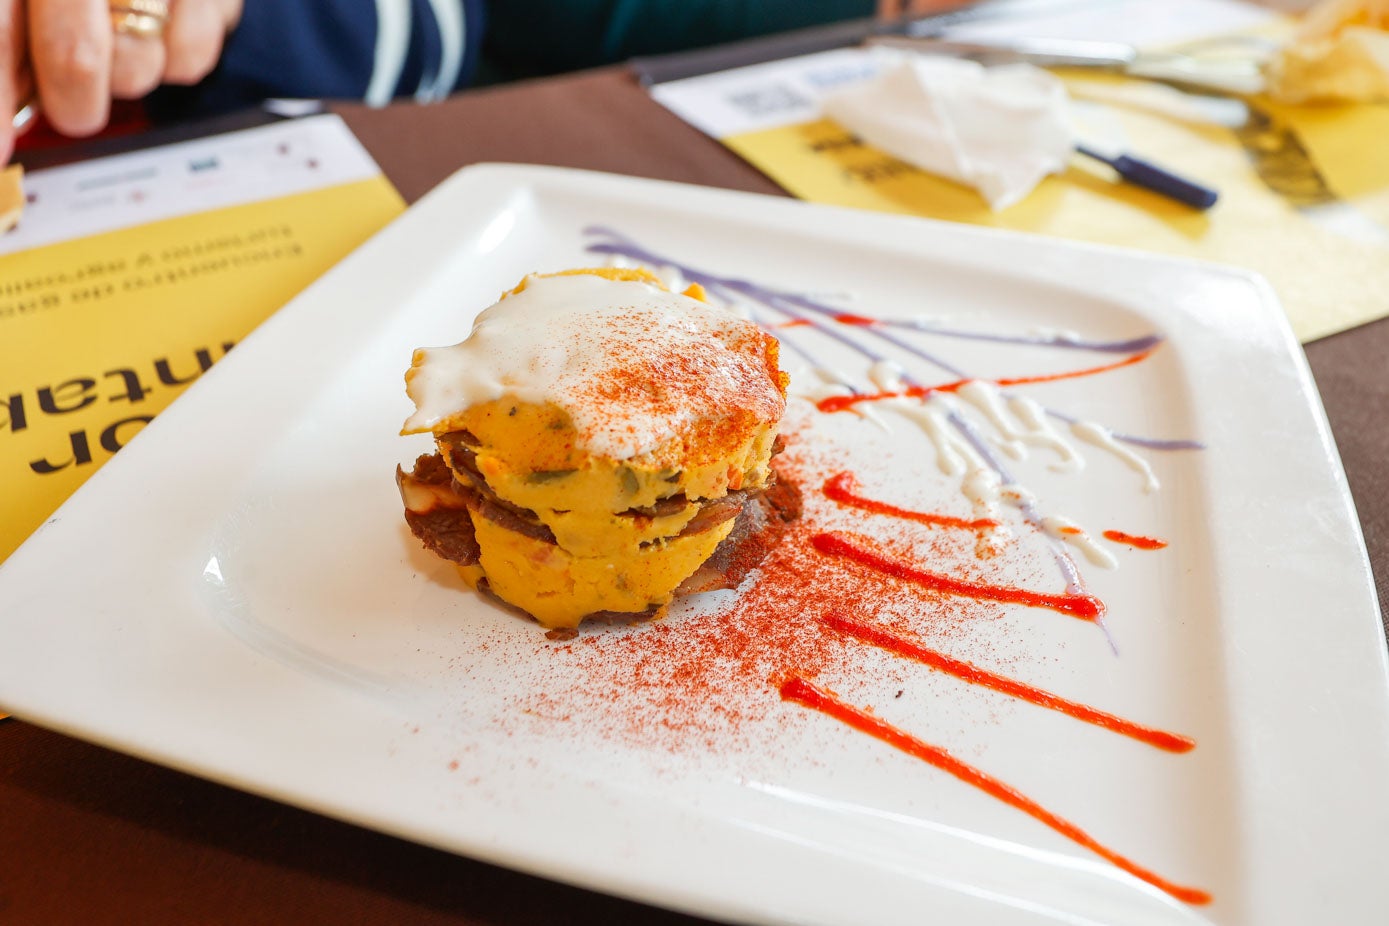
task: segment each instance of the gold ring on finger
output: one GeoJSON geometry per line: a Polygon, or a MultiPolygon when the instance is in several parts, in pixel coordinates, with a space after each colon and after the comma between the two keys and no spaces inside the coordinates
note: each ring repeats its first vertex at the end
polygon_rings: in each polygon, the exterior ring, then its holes
{"type": "Polygon", "coordinates": [[[110,17],[113,30],[116,34],[125,34],[140,38],[157,38],[161,37],[169,17],[169,6],[166,0],[115,0],[109,5],[110,17]]]}

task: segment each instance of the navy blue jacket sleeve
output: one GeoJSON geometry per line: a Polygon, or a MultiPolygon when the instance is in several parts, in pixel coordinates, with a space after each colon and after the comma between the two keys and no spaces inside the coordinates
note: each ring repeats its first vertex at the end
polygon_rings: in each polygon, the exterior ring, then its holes
{"type": "Polygon", "coordinates": [[[397,96],[437,99],[470,81],[478,59],[483,25],[482,0],[246,0],[241,21],[228,37],[217,69],[197,87],[181,92],[168,87],[161,95],[177,114],[222,112],[276,97],[354,99],[382,104],[397,96]]]}

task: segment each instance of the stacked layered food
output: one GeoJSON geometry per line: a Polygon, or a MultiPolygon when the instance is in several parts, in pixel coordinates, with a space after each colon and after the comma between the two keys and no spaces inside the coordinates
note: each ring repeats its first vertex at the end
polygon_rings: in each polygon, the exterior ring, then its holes
{"type": "Polygon", "coordinates": [[[788,380],[778,366],[778,342],[732,311],[706,303],[698,287],[674,294],[641,270],[587,269],[527,278],[478,316],[469,339],[452,347],[417,350],[405,380],[416,409],[401,433],[433,432],[438,452],[420,457],[412,473],[397,472],[408,524],[430,550],[455,563],[469,584],[529,613],[548,628],[573,628],[589,616],[658,615],[676,594],[726,584],[731,546],[766,519],[764,493],[774,482],[772,463],[788,380]]]}

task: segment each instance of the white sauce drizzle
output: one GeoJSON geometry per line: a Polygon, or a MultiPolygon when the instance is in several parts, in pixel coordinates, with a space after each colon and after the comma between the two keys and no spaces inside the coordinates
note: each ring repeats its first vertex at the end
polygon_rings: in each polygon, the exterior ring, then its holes
{"type": "Polygon", "coordinates": [[[1022,442],[1018,439],[1021,435],[1009,420],[999,391],[993,384],[977,380],[970,380],[956,389],[955,394],[961,399],[976,408],[998,433],[994,441],[1006,454],[1014,459],[1021,460],[1026,458],[1027,452],[1022,442]]]}
{"type": "MultiPolygon", "coordinates": [[[[942,396],[930,396],[924,401],[914,398],[898,397],[881,402],[919,426],[931,441],[937,456],[937,465],[942,473],[953,476],[968,472],[983,465],[968,442],[958,435],[947,419],[953,408],[942,396]]],[[[882,392],[903,392],[907,388],[902,367],[892,361],[879,361],[870,368],[869,377],[876,389],[882,392]]]]}
{"type": "Polygon", "coordinates": [[[675,293],[683,293],[689,285],[678,268],[670,266],[664,266],[654,271],[657,277],[668,290],[675,293]]]}
{"type": "Polygon", "coordinates": [[[1000,496],[1002,500],[1011,506],[1020,510],[1036,503],[1036,496],[1024,487],[1016,483],[1010,483],[1000,488],[1000,496]]]}
{"type": "MultiPolygon", "coordinates": [[[[901,367],[893,362],[884,360],[876,362],[869,367],[868,377],[874,388],[879,392],[901,392],[905,387],[902,377],[904,372],[901,367]]],[[[904,404],[901,397],[872,403],[863,403],[853,407],[853,411],[866,419],[871,421],[885,431],[891,430],[882,417],[875,413],[873,405],[882,405],[902,413],[904,404]]]]}
{"type": "Polygon", "coordinates": [[[874,363],[869,367],[868,378],[879,392],[898,392],[904,389],[903,376],[904,372],[901,366],[891,361],[883,360],[874,363]]]}
{"type": "Polygon", "coordinates": [[[1002,485],[1001,480],[996,471],[979,461],[979,465],[972,466],[965,476],[961,487],[963,492],[975,507],[987,515],[995,513],[1002,485]]]}
{"type": "Polygon", "coordinates": [[[848,392],[853,392],[853,386],[849,378],[837,371],[823,367],[814,367],[811,372],[823,383],[829,385],[833,385],[842,387],[848,392]]]}
{"type": "Polygon", "coordinates": [[[1090,563],[1101,568],[1112,569],[1117,566],[1117,561],[1111,553],[1097,545],[1087,532],[1074,522],[1066,518],[1058,516],[1050,516],[1042,518],[1041,527],[1047,535],[1073,546],[1080,550],[1090,563]]]}
{"type": "Polygon", "coordinates": [[[1157,491],[1160,487],[1160,483],[1150,465],[1144,458],[1118,442],[1109,430],[1096,423],[1083,421],[1072,424],[1071,430],[1074,435],[1084,441],[1109,452],[1129,467],[1142,475],[1144,480],[1143,488],[1146,493],[1157,491]]]}
{"type": "Polygon", "coordinates": [[[931,442],[936,453],[938,467],[943,474],[954,476],[982,463],[973,449],[955,430],[948,422],[949,409],[936,397],[924,403],[895,400],[901,404],[895,409],[921,428],[931,442]]]}
{"type": "MultiPolygon", "coordinates": [[[[1084,469],[1085,458],[1051,426],[1041,405],[1025,395],[1005,396],[995,384],[974,379],[950,393],[930,393],[923,399],[898,396],[852,407],[862,415],[870,404],[888,408],[920,427],[935,449],[938,469],[947,476],[962,476],[961,492],[984,517],[995,515],[1000,502],[1024,512],[1037,504],[1035,495],[1019,483],[1003,484],[999,475],[949,422],[950,414],[959,414],[962,405],[968,405],[993,428],[995,442],[1013,458],[1026,459],[1026,445],[1041,447],[1054,452],[1059,459],[1048,468],[1069,473],[1084,469]]],[[[1046,535],[1079,551],[1091,565],[1107,569],[1117,568],[1117,559],[1075,522],[1063,516],[1045,516],[1037,524],[1046,535]]],[[[1157,491],[1159,483],[1147,461],[1118,442],[1109,431],[1096,423],[1080,422],[1070,428],[1076,437],[1112,454],[1143,475],[1145,492],[1157,491]]],[[[868,380],[880,394],[906,391],[903,369],[892,361],[876,361],[868,370],[868,380]]],[[[827,369],[814,370],[822,385],[810,391],[812,402],[833,395],[850,395],[858,391],[843,374],[827,369]]]]}
{"type": "Polygon", "coordinates": [[[1049,465],[1050,469],[1060,472],[1077,472],[1085,466],[1084,460],[1069,443],[1058,435],[1047,420],[1045,411],[1036,401],[1026,396],[1015,395],[1008,398],[1008,408],[1023,426],[1024,431],[1019,434],[1019,439],[1028,444],[1048,448],[1054,451],[1059,458],[1058,462],[1049,465]]]}

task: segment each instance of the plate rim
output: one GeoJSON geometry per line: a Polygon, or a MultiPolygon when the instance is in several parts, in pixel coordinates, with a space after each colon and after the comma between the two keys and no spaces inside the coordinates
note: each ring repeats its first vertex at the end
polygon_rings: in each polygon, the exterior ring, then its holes
{"type": "MultiPolygon", "coordinates": [[[[1359,555],[1355,567],[1357,588],[1378,642],[1379,711],[1384,715],[1389,704],[1389,652],[1385,648],[1370,565],[1346,479],[1310,370],[1267,281],[1248,271],[1195,260],[1154,255],[1112,246],[1063,242],[1028,233],[968,227],[940,221],[868,213],[771,196],[563,168],[502,164],[477,164],[459,170],[408,211],[303,292],[238,346],[237,350],[196,383],[150,426],[151,434],[174,429],[201,397],[228,388],[218,385],[251,361],[240,359],[261,352],[257,344],[273,339],[286,320],[362,272],[358,268],[398,245],[422,214],[432,215],[472,188],[532,188],[548,184],[569,187],[584,197],[597,198],[612,190],[630,191],[634,202],[636,190],[676,190],[710,212],[727,211],[727,204],[754,202],[786,215],[828,212],[848,221],[853,228],[933,228],[960,240],[1012,240],[1058,253],[1093,254],[1152,267],[1186,267],[1192,272],[1233,280],[1250,289],[1256,303],[1264,307],[1274,348],[1282,352],[1297,382],[1324,458],[1330,489],[1338,494],[1359,555]]],[[[102,487],[125,477],[149,451],[129,452],[146,444],[137,440],[120,456],[102,468],[0,568],[0,602],[10,593],[14,573],[42,555],[48,536],[78,508],[107,489],[102,487]]],[[[21,713],[59,731],[277,799],[283,799],[224,773],[215,775],[180,756],[151,750],[146,743],[136,750],[127,750],[130,741],[81,724],[71,725],[38,709],[21,713]]],[[[594,882],[586,878],[565,878],[564,873],[503,860],[504,864],[547,877],[592,887],[594,882]]],[[[599,889],[672,907],[669,899],[599,885],[599,889]]],[[[314,811],[360,823],[361,818],[334,812],[332,808],[310,806],[314,811]]],[[[709,915],[706,896],[697,908],[678,902],[677,908],[709,915]]],[[[740,917],[751,912],[736,904],[725,913],[740,917]]],[[[11,694],[11,705],[23,708],[24,697],[11,694]]],[[[432,843],[450,851],[461,852],[456,846],[432,843]]],[[[0,691],[6,687],[6,677],[0,675],[0,691]]],[[[763,910],[754,914],[763,918],[773,911],[763,910]]],[[[8,619],[0,615],[0,630],[8,619]]]]}

